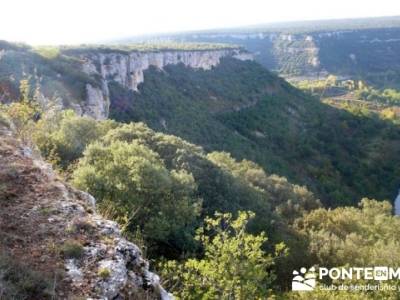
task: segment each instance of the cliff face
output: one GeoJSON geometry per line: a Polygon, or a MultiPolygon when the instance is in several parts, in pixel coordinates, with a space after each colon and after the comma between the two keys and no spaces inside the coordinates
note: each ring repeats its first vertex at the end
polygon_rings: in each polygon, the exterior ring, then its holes
{"type": "Polygon", "coordinates": [[[30,278],[27,274],[37,274],[37,281],[22,283],[34,285],[30,287],[32,295],[23,295],[31,299],[74,299],[78,297],[97,299],[169,299],[173,298],[160,285],[158,276],[149,271],[149,263],[143,258],[140,250],[137,246],[123,238],[116,223],[104,219],[95,212],[95,199],[88,194],[77,190],[64,183],[40,157],[14,139],[10,130],[0,124],[0,265],[9,264],[9,269],[0,269],[0,295],[8,299],[28,291],[17,289],[19,275],[24,282],[30,278]],[[24,263],[22,273],[10,277],[7,272],[17,272],[11,266],[11,262],[24,263]],[[6,256],[10,262],[5,261],[6,256]]]}
{"type": "Polygon", "coordinates": [[[242,53],[237,49],[225,49],[221,50],[180,51],[144,52],[133,52],[128,54],[114,53],[100,53],[79,56],[84,61],[83,69],[87,74],[94,75],[100,75],[106,82],[112,80],[133,91],[138,91],[138,85],[144,81],[144,77],[143,72],[151,66],[153,66],[161,70],[167,65],[174,65],[182,63],[186,66],[191,68],[208,70],[217,65],[222,57],[229,56],[242,60],[253,59],[250,53],[242,53]]]}
{"type": "Polygon", "coordinates": [[[104,119],[108,117],[110,103],[109,82],[115,82],[130,91],[138,92],[139,86],[145,80],[143,72],[152,67],[162,70],[165,66],[181,64],[191,68],[209,70],[219,64],[221,58],[227,56],[242,60],[252,60],[252,55],[238,48],[222,48],[195,50],[172,50],[164,49],[160,50],[124,51],[117,49],[74,49],[60,50],[60,55],[49,59],[40,55],[30,48],[26,48],[0,41],[0,102],[11,102],[19,98],[19,85],[21,80],[28,79],[31,86],[31,95],[46,109],[50,108],[54,109],[67,108],[73,109],[77,114],[90,116],[97,119],[104,119]]]}
{"type": "Polygon", "coordinates": [[[78,59],[83,60],[82,69],[87,75],[100,77],[102,81],[100,89],[87,84],[87,92],[86,107],[83,109],[85,114],[89,115],[97,119],[102,119],[108,116],[110,102],[109,95],[109,82],[113,81],[116,82],[128,90],[138,92],[139,85],[145,81],[144,72],[151,67],[155,67],[161,70],[168,65],[173,65],[182,64],[190,68],[208,70],[218,65],[222,57],[230,56],[240,60],[252,60],[253,58],[251,54],[243,52],[238,49],[224,49],[220,50],[176,51],[144,52],[133,52],[125,54],[108,52],[102,53],[103,52],[80,55],[78,59]]]}

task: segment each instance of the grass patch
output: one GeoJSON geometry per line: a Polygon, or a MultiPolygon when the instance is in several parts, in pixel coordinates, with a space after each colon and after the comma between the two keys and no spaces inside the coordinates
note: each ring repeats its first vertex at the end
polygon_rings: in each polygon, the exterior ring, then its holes
{"type": "Polygon", "coordinates": [[[0,299],[52,299],[54,296],[51,291],[52,286],[50,276],[33,270],[28,266],[16,261],[7,255],[0,253],[0,299]]]}
{"type": "Polygon", "coordinates": [[[100,268],[98,272],[98,276],[105,280],[106,279],[110,277],[111,273],[109,269],[107,268],[100,268]]]}
{"type": "Polygon", "coordinates": [[[84,249],[82,245],[79,242],[75,241],[66,241],[61,248],[61,254],[66,258],[73,258],[78,259],[82,258],[82,257],[84,253],[84,249]]]}

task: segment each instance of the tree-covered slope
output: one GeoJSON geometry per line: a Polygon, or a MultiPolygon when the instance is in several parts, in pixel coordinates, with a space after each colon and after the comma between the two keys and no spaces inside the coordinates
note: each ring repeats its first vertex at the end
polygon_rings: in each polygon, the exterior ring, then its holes
{"type": "Polygon", "coordinates": [[[86,84],[90,84],[96,87],[100,85],[99,79],[87,75],[81,69],[81,62],[74,57],[61,54],[58,48],[44,48],[36,49],[26,45],[8,43],[0,40],[0,102],[5,103],[13,101],[21,97],[19,89],[21,80],[28,80],[30,87],[29,96],[43,102],[43,98],[47,98],[54,102],[63,102],[58,104],[67,107],[72,107],[83,101],[86,96],[86,84]]]}
{"type": "Polygon", "coordinates": [[[254,62],[246,62],[226,58],[221,60],[221,64],[209,71],[195,70],[181,66],[168,66],[162,71],[151,69],[145,72],[145,80],[139,87],[139,92],[128,92],[116,83],[111,84],[111,117],[120,121],[144,121],[153,129],[180,136],[190,141],[204,146],[206,150],[226,150],[239,159],[246,158],[261,164],[267,171],[286,176],[295,182],[305,184],[318,194],[325,204],[335,206],[345,204],[354,204],[362,197],[366,196],[381,199],[391,199],[397,191],[399,174],[400,128],[373,117],[360,117],[324,104],[302,93],[254,62]]]}

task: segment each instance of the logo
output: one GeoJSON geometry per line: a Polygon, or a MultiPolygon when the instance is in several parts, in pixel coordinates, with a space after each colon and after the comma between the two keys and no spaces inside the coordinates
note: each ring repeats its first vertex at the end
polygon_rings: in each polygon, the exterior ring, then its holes
{"type": "MultiPolygon", "coordinates": [[[[370,289],[374,288],[376,289],[380,288],[384,281],[393,280],[400,280],[400,268],[395,268],[383,266],[377,266],[373,267],[351,267],[347,268],[339,267],[328,268],[324,267],[319,267],[318,270],[314,267],[308,268],[302,267],[299,271],[293,270],[292,289],[294,291],[312,291],[316,288],[317,278],[320,283],[318,287],[321,290],[356,290],[359,288],[370,289]],[[325,282],[327,278],[329,282],[337,280],[341,281],[352,280],[375,281],[381,282],[376,286],[369,283],[365,285],[360,284],[356,285],[350,283],[342,282],[338,284],[332,283],[328,286],[325,282]]],[[[400,286],[393,285],[384,288],[388,288],[400,291],[400,286]]]]}
{"type": "Polygon", "coordinates": [[[311,267],[307,272],[307,268],[302,267],[299,272],[295,270],[296,271],[293,271],[292,290],[295,291],[313,291],[316,285],[316,271],[314,267],[311,267]]]}

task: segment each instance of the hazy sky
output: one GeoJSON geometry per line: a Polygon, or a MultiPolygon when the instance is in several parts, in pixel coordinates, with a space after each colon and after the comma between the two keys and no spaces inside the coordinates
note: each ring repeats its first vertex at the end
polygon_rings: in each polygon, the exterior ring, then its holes
{"type": "Polygon", "coordinates": [[[198,1],[186,0],[36,0],[1,0],[0,5],[1,14],[0,21],[0,38],[12,41],[22,41],[33,44],[82,43],[156,32],[166,32],[225,27],[281,21],[355,17],[400,15],[400,0],[241,0],[204,0],[198,1]]]}

